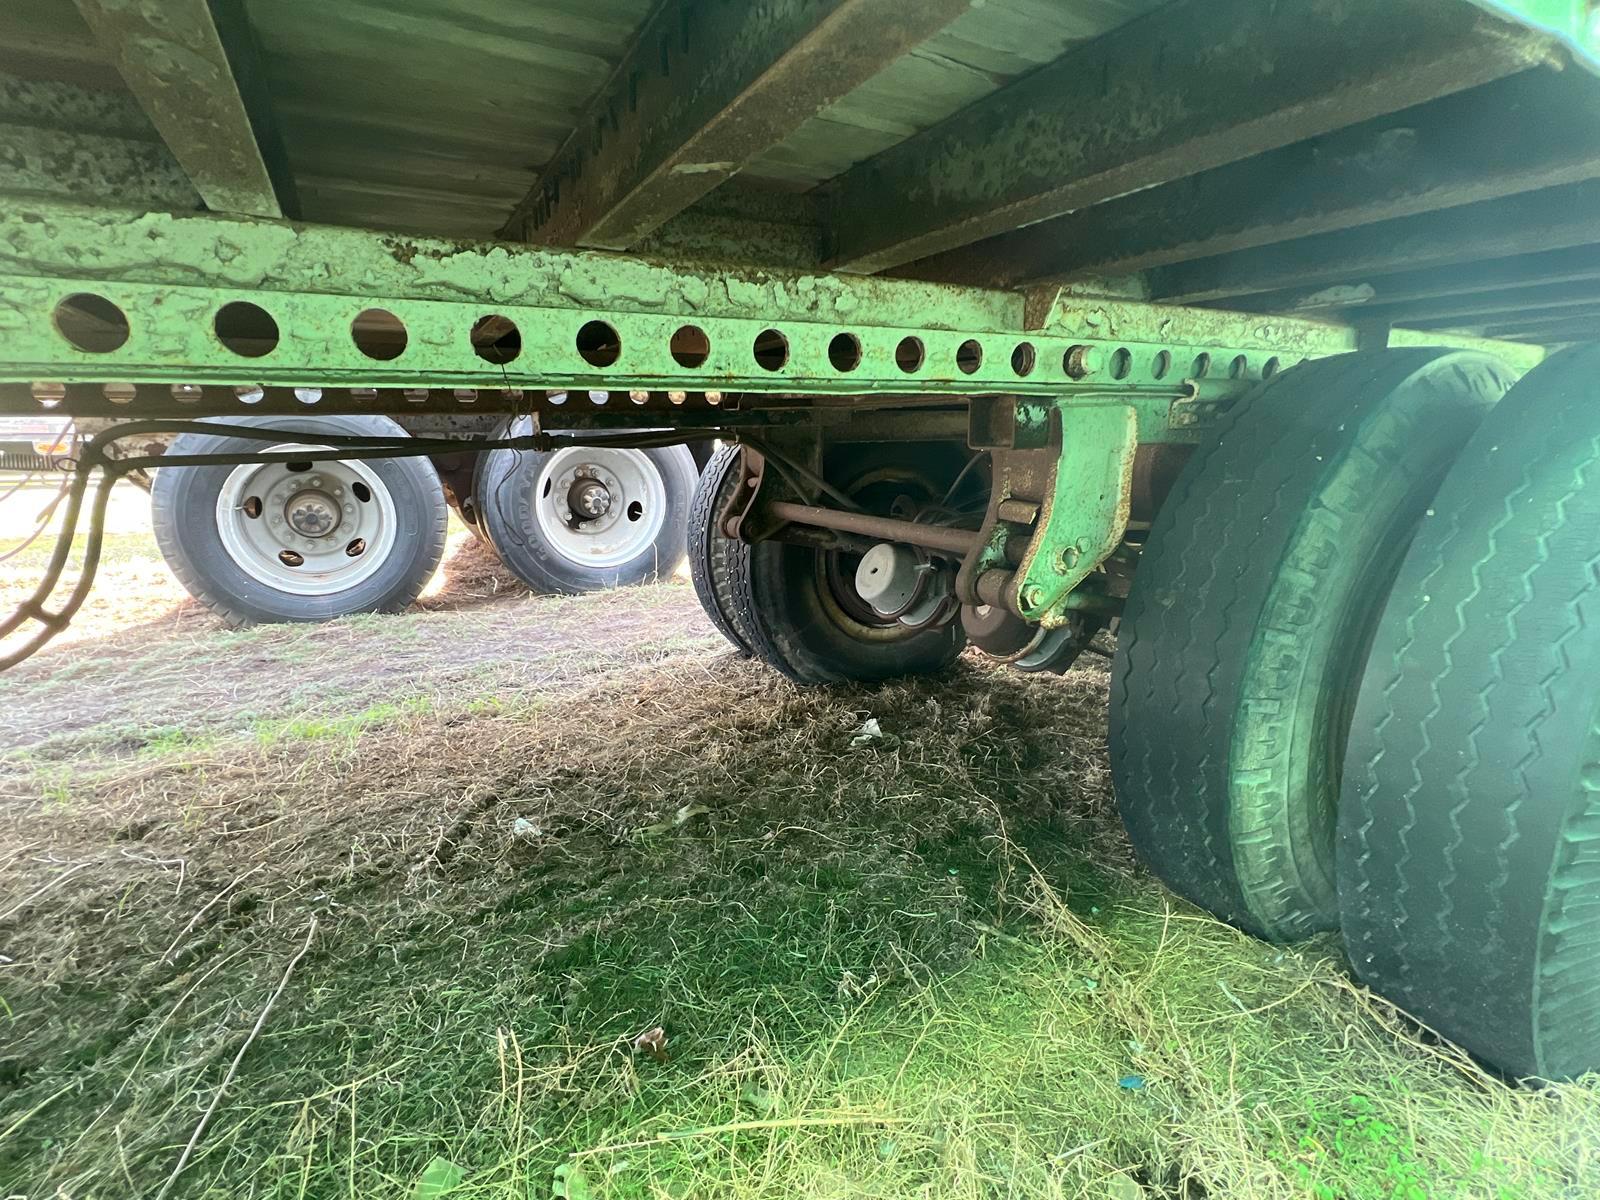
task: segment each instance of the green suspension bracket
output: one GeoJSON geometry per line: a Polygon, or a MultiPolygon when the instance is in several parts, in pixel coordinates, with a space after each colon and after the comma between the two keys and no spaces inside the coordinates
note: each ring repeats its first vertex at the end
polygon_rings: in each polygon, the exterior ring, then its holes
{"type": "Polygon", "coordinates": [[[1135,456],[1138,445],[1137,410],[1126,404],[1087,405],[1056,402],[1060,423],[1060,445],[1053,478],[1042,499],[1036,531],[1016,575],[1018,610],[1026,619],[1050,626],[1064,624],[1073,605],[1073,593],[1122,542],[1129,522],[1135,456]]]}
{"type": "Polygon", "coordinates": [[[1063,627],[1075,610],[1092,607],[1104,599],[1082,585],[1123,542],[1132,506],[1135,458],[1140,444],[1141,406],[1121,399],[1061,395],[1048,401],[1014,397],[974,404],[968,443],[993,455],[993,484],[982,549],[964,569],[957,588],[967,603],[999,604],[1044,627],[1063,627]]]}

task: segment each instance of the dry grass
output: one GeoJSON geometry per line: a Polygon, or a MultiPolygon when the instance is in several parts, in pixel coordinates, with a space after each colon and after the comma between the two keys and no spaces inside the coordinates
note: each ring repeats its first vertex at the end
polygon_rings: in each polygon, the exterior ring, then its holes
{"type": "MultiPolygon", "coordinates": [[[[1513,1091],[1350,984],[1333,944],[1284,949],[1253,942],[1170,898],[1134,863],[1111,806],[1103,739],[1106,675],[1092,664],[1063,679],[1036,679],[964,662],[946,681],[802,692],[722,651],[686,617],[682,587],[567,602],[503,595],[467,570],[481,601],[320,631],[342,654],[297,658],[317,696],[256,718],[178,722],[149,710],[122,742],[58,742],[0,759],[0,1191],[29,1197],[427,1197],[658,1197],[1368,1197],[1577,1197],[1600,1189],[1600,1104],[1592,1087],[1513,1091]],[[553,625],[515,673],[451,676],[451,656],[472,631],[499,653],[553,625]],[[367,665],[411,654],[378,702],[348,669],[350,652],[367,665]],[[634,1042],[661,1026],[665,1061],[634,1042]],[[869,716],[884,736],[857,738],[869,716]]],[[[57,652],[25,680],[30,705],[113,709],[112,668],[180,644],[188,687],[261,678],[248,652],[280,663],[309,631],[134,630],[57,652]]]]}

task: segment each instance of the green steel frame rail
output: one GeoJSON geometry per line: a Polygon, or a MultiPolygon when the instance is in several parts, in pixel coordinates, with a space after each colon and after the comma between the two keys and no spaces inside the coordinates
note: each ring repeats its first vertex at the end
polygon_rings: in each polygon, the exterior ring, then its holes
{"type": "MultiPolygon", "coordinates": [[[[555,388],[573,394],[561,420],[621,392],[638,403],[607,405],[604,418],[648,440],[650,429],[745,425],[769,417],[852,414],[896,402],[948,404],[978,396],[1011,397],[1021,443],[1041,451],[1054,444],[1054,463],[1022,561],[1006,586],[1008,607],[1049,627],[1068,622],[1080,583],[1121,542],[1128,520],[1134,457],[1140,443],[1195,441],[1231,397],[1303,359],[1354,350],[1364,340],[1349,326],[1080,296],[1058,289],[1021,293],[845,275],[694,271],[623,256],[492,243],[461,243],[247,218],[141,213],[39,204],[0,212],[0,413],[51,409],[67,416],[144,418],[242,415],[268,395],[290,393],[310,412],[333,392],[358,411],[523,411],[551,411],[555,388]],[[712,411],[719,393],[733,393],[742,412],[712,411]]],[[[1525,368],[1543,355],[1539,348],[1472,341],[1525,368]]],[[[1390,342],[1453,341],[1439,335],[1385,331],[1390,342]]],[[[919,414],[888,414],[910,438],[923,428],[919,414]]],[[[997,561],[1004,548],[997,540],[980,557],[997,561]]]]}
{"type": "MultiPolygon", "coordinates": [[[[444,390],[478,411],[526,408],[549,389],[615,393],[665,389],[698,394],[734,391],[747,397],[1015,394],[1094,406],[1116,401],[1138,410],[1141,440],[1190,440],[1196,422],[1184,399],[1220,398],[1306,358],[1355,349],[1354,330],[1315,322],[1046,294],[1035,296],[901,280],[804,273],[695,271],[604,253],[554,251],[501,243],[463,243],[254,219],[122,212],[71,206],[19,205],[0,215],[0,386],[0,412],[34,412],[54,405],[65,415],[151,415],[148,384],[169,385],[187,415],[241,414],[266,388],[299,388],[312,398],[333,387],[362,394],[369,410],[396,409],[394,396],[444,390]],[[356,333],[357,321],[382,321],[391,339],[377,347],[356,333]],[[226,336],[227,321],[242,321],[257,334],[245,342],[226,336]],[[101,385],[101,403],[83,403],[83,384],[101,385]]],[[[1494,349],[1529,367],[1539,351],[1498,343],[1494,349]]]]}

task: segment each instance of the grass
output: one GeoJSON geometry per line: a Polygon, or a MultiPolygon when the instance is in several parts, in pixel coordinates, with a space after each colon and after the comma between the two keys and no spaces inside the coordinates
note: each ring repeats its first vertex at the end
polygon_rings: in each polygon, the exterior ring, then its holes
{"type": "Polygon", "coordinates": [[[1172,899],[1134,863],[1111,806],[1103,746],[1104,673],[1090,667],[1057,681],[962,666],[949,681],[802,693],[756,668],[691,647],[558,693],[503,686],[441,704],[381,703],[344,719],[216,742],[153,730],[134,760],[72,782],[70,808],[55,808],[40,776],[8,791],[0,853],[0,1188],[29,1196],[333,1198],[990,1197],[1530,1198],[1593,1194],[1600,1184],[1600,1092],[1584,1083],[1534,1092],[1507,1087],[1352,984],[1331,941],[1284,949],[1252,941],[1172,899]],[[179,1174],[180,1153],[214,1099],[216,1109],[179,1174]],[[856,738],[870,716],[884,736],[856,738]]]}
{"type": "Polygon", "coordinates": [[[412,696],[400,701],[374,704],[355,712],[345,712],[324,716],[301,716],[256,721],[252,727],[252,736],[261,747],[270,748],[286,741],[305,741],[326,740],[340,742],[347,748],[352,748],[361,735],[374,727],[425,714],[433,709],[433,701],[427,696],[412,696]]]}
{"type": "Polygon", "coordinates": [[[1351,984],[1332,941],[1285,950],[1253,942],[1169,898],[1132,860],[1111,806],[1102,745],[1105,677],[1090,666],[1059,682],[963,667],[950,683],[805,693],[722,656],[676,586],[580,600],[521,597],[465,542],[420,611],[309,627],[225,631],[177,597],[141,534],[114,546],[109,601],[66,649],[7,678],[22,734],[0,758],[0,1194],[88,1197],[946,1197],[1534,1197],[1594,1194],[1600,1181],[1600,1093],[1586,1083],[1532,1093],[1509,1088],[1351,984]],[[857,737],[870,716],[885,736],[857,737]]]}

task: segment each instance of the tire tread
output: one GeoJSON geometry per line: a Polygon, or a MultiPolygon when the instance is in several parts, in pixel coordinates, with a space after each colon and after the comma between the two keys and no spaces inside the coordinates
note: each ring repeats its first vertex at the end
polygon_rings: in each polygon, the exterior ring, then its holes
{"type": "Polygon", "coordinates": [[[1600,690],[1581,684],[1600,670],[1600,537],[1600,488],[1600,427],[1585,389],[1562,386],[1577,362],[1549,362],[1520,384],[1478,433],[1438,498],[1442,517],[1416,540],[1385,614],[1358,708],[1341,805],[1339,888],[1346,947],[1359,975],[1390,998],[1510,1074],[1562,1076],[1600,1063],[1600,690]],[[1561,795],[1560,780],[1578,780],[1576,795],[1561,795]]]}

